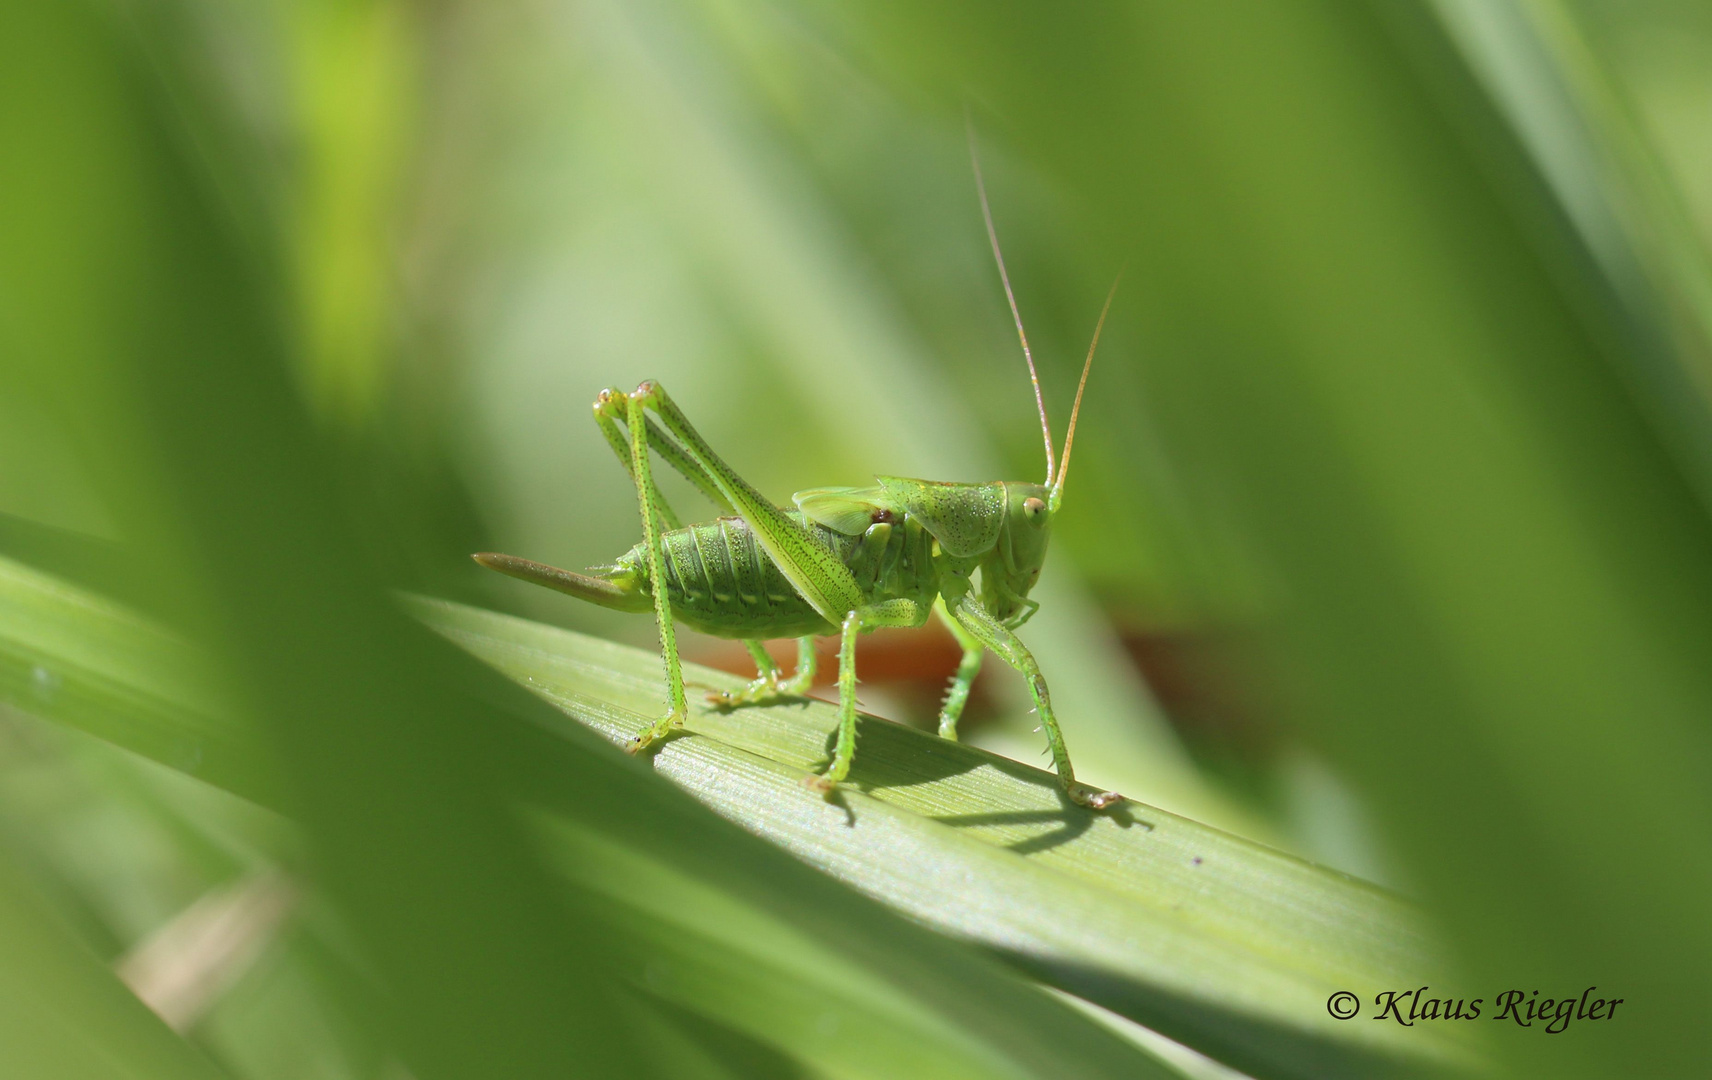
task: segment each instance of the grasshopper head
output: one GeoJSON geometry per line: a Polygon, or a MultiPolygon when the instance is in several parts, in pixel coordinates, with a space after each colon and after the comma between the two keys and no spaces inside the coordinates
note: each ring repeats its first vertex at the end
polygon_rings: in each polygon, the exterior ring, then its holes
{"type": "Polygon", "coordinates": [[[981,602],[1001,622],[1019,624],[1033,609],[1027,598],[1043,567],[1051,531],[1051,490],[1044,485],[1007,481],[1003,486],[1005,497],[1005,509],[996,544],[981,565],[981,602]]]}

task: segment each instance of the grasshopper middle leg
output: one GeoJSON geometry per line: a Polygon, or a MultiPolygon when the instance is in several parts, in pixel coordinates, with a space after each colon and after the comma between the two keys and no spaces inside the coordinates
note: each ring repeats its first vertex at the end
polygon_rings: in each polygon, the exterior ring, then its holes
{"type": "Polygon", "coordinates": [[[856,672],[856,645],[859,634],[868,630],[890,626],[918,626],[920,610],[913,600],[896,599],[849,612],[841,623],[838,682],[839,696],[839,721],[832,761],[824,774],[807,778],[808,785],[828,794],[848,776],[855,749],[857,729],[856,672]]]}
{"type": "Polygon", "coordinates": [[[962,656],[959,666],[948,687],[938,720],[938,735],[953,741],[957,740],[957,726],[970,694],[973,682],[979,672],[984,649],[981,641],[964,628],[946,609],[944,600],[935,600],[935,612],[955,637],[962,650],[962,656]]]}
{"type": "Polygon", "coordinates": [[[856,737],[855,655],[857,636],[865,628],[861,612],[851,611],[841,625],[838,684],[840,701],[839,724],[832,761],[825,773],[808,778],[807,784],[829,795],[836,784],[847,778],[854,754],[856,737]]]}
{"type": "Polygon", "coordinates": [[[790,678],[783,678],[781,670],[760,641],[745,640],[744,644],[757,665],[757,678],[738,691],[716,691],[706,694],[709,704],[721,707],[768,702],[780,698],[801,696],[811,689],[816,672],[817,658],[812,636],[798,639],[798,658],[796,668],[790,678]]]}

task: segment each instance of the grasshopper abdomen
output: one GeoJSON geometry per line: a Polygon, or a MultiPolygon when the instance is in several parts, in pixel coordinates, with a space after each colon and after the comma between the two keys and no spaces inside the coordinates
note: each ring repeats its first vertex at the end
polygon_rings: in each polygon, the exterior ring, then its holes
{"type": "MultiPolygon", "coordinates": [[[[833,635],[839,632],[795,590],[774,561],[767,556],[747,522],[739,517],[726,517],[663,533],[665,593],[674,616],[693,628],[715,636],[750,640],[833,635]]],[[[911,598],[919,601],[925,618],[937,590],[931,558],[932,538],[917,522],[896,514],[853,537],[786,512],[849,568],[869,602],[911,598]]],[[[644,545],[639,544],[619,558],[612,568],[638,592],[651,597],[654,586],[644,545]]]]}

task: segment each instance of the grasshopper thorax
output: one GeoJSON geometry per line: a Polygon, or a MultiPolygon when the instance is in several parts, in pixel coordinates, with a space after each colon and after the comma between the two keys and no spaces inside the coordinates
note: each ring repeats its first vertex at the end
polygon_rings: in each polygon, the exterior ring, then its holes
{"type": "Polygon", "coordinates": [[[956,560],[978,560],[981,571],[980,595],[983,605],[999,620],[1009,622],[1029,607],[1026,597],[1040,576],[1050,536],[1051,490],[1044,485],[1024,482],[952,483],[877,476],[888,502],[917,520],[937,540],[942,551],[956,560]]]}

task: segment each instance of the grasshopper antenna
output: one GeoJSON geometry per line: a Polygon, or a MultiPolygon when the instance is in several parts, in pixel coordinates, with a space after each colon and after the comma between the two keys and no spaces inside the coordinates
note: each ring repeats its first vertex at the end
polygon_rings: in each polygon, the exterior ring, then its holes
{"type": "Polygon", "coordinates": [[[1060,504],[1065,481],[1068,474],[1074,435],[1080,407],[1092,362],[1110,305],[1121,282],[1123,274],[1121,269],[1109,291],[1098,320],[1080,378],[1064,447],[1060,462],[1060,468],[1055,485],[1049,480],[1052,488],[1049,500],[1049,510],[1055,512],[1060,504]]]}
{"type": "Polygon", "coordinates": [[[1029,345],[999,245],[981,170],[974,127],[970,116],[966,108],[965,113],[967,136],[971,161],[986,229],[1027,364],[1041,421],[1044,444],[1048,467],[1045,485],[1052,486],[1056,470],[1053,448],[1053,441],[1043,395],[1029,345]]]}

